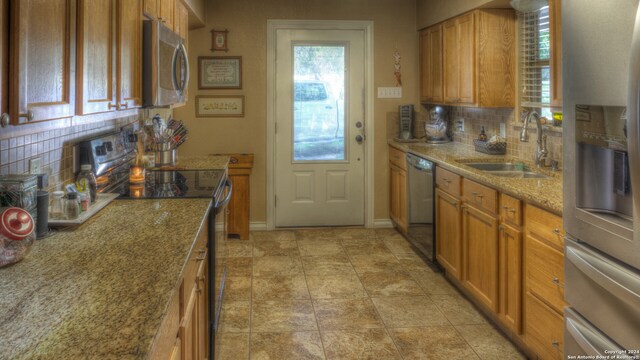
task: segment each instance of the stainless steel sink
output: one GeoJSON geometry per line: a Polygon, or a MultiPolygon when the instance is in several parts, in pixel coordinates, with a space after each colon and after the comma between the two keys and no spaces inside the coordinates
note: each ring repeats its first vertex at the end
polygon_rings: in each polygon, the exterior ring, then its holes
{"type": "Polygon", "coordinates": [[[523,163],[513,163],[507,162],[505,163],[464,163],[465,165],[488,173],[496,176],[514,178],[551,178],[544,174],[532,171],[523,163]]]}

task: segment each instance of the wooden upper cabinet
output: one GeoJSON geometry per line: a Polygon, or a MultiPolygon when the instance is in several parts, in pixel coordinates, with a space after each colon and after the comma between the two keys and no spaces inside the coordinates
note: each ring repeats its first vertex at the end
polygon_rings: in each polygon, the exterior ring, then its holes
{"type": "Polygon", "coordinates": [[[115,92],[115,67],[114,63],[115,57],[115,0],[78,0],[77,67],[78,80],[77,85],[77,113],[81,115],[112,111],[116,109],[115,92]]]}
{"type": "Polygon", "coordinates": [[[174,22],[174,30],[186,43],[188,39],[188,18],[189,14],[187,8],[183,2],[179,0],[175,1],[174,22]]]}
{"type": "Polygon", "coordinates": [[[562,108],[562,46],[561,13],[561,0],[549,0],[550,31],[551,43],[550,63],[551,79],[551,107],[562,108]]]}
{"type": "Polygon", "coordinates": [[[141,0],[117,0],[116,33],[116,73],[117,79],[116,100],[120,109],[128,109],[141,106],[142,100],[142,73],[141,69],[142,57],[142,37],[141,0]]]}
{"type": "Polygon", "coordinates": [[[12,2],[11,11],[10,74],[14,74],[11,81],[9,93],[11,122],[16,124],[70,117],[75,114],[76,5],[75,0],[50,0],[44,1],[26,0],[12,2]]]}
{"type": "Polygon", "coordinates": [[[8,9],[9,0],[0,0],[0,116],[8,117],[8,41],[9,28],[8,9]]]}
{"type": "Polygon", "coordinates": [[[144,0],[144,14],[149,17],[153,19],[157,19],[159,16],[159,6],[160,0],[144,0]]]}
{"type": "Polygon", "coordinates": [[[421,32],[421,100],[424,102],[443,102],[443,70],[442,66],[443,62],[443,26],[439,24],[421,32]]]}
{"type": "MultiPolygon", "coordinates": [[[[443,100],[434,95],[434,100],[425,100],[426,96],[421,99],[426,102],[479,107],[513,107],[515,103],[515,15],[512,9],[480,9],[462,15],[442,23],[442,73],[444,88],[443,100]]],[[[421,70],[432,72],[437,71],[437,65],[422,64],[421,70]]],[[[422,87],[429,92],[428,85],[422,87]]]]}
{"type": "Polygon", "coordinates": [[[174,17],[175,3],[181,0],[159,0],[159,15],[158,19],[167,27],[173,30],[174,28],[174,17]]]}

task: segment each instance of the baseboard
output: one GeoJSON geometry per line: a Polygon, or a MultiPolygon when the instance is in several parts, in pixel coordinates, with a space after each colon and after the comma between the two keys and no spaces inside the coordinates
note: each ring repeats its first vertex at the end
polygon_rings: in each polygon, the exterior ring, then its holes
{"type": "Polygon", "coordinates": [[[392,228],[393,226],[393,224],[391,220],[387,218],[385,219],[374,219],[374,221],[372,225],[372,228],[392,228]]]}
{"type": "Polygon", "coordinates": [[[264,231],[268,230],[267,225],[267,223],[263,221],[264,222],[250,222],[250,231],[264,231]]]}

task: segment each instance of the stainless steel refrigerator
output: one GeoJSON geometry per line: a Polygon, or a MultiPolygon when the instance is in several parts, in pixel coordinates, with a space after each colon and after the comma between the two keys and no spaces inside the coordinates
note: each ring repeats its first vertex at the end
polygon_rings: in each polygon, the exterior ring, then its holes
{"type": "Polygon", "coordinates": [[[629,355],[633,360],[633,350],[640,350],[640,167],[638,106],[640,102],[640,22],[637,0],[564,0],[562,8],[563,74],[563,107],[565,127],[563,131],[564,165],[563,179],[564,199],[563,219],[567,235],[565,242],[565,299],[569,306],[565,310],[564,357],[584,355],[629,355]]]}

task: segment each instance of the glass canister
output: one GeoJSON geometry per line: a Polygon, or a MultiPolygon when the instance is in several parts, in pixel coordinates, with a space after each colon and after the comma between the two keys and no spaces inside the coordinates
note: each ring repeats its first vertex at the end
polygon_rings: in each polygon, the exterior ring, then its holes
{"type": "Polygon", "coordinates": [[[6,266],[22,260],[35,240],[35,224],[30,214],[23,209],[15,207],[12,207],[3,209],[0,215],[0,267],[6,266]]]}
{"type": "Polygon", "coordinates": [[[77,219],[80,214],[80,205],[78,197],[78,193],[72,192],[71,192],[67,194],[66,208],[65,215],[66,213],[66,218],[70,220],[77,219]]]}
{"type": "Polygon", "coordinates": [[[49,217],[52,219],[65,219],[65,206],[64,191],[54,191],[52,194],[52,198],[50,206],[49,217]]]}

